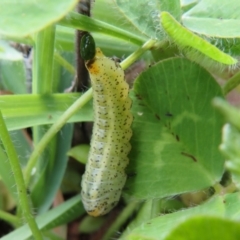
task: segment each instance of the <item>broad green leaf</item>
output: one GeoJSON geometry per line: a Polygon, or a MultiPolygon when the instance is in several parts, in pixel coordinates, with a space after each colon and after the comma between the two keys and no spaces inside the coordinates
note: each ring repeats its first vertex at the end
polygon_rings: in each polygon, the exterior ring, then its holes
{"type": "Polygon", "coordinates": [[[233,182],[237,185],[238,188],[240,188],[240,131],[230,124],[226,124],[223,129],[223,133],[222,144],[220,145],[220,149],[221,151],[227,159],[226,164],[227,169],[232,173],[233,182]]]}
{"type": "Polygon", "coordinates": [[[118,6],[116,1],[114,0],[99,0],[92,4],[92,14],[94,18],[107,23],[111,23],[111,25],[115,26],[122,29],[140,36],[142,33],[132,22],[118,6]]]}
{"type": "MultiPolygon", "coordinates": [[[[42,160],[44,161],[41,167],[40,176],[37,182],[33,187],[31,193],[31,198],[34,206],[37,210],[38,213],[42,213],[49,209],[57,192],[59,189],[66,169],[68,161],[67,152],[70,147],[71,143],[72,135],[72,125],[68,124],[61,129],[61,133],[57,135],[56,144],[56,148],[54,148],[54,157],[52,162],[46,159],[44,153],[42,160]]],[[[47,152],[51,149],[46,149],[47,152]]]]}
{"type": "Polygon", "coordinates": [[[181,224],[178,225],[176,229],[174,229],[170,235],[165,238],[167,240],[202,240],[204,237],[204,240],[222,239],[227,240],[238,240],[240,237],[240,223],[232,221],[227,219],[223,219],[218,217],[207,216],[203,216],[199,215],[189,219],[181,224]]]}
{"type": "Polygon", "coordinates": [[[74,158],[81,163],[86,164],[88,156],[90,146],[86,144],[82,144],[80,145],[74,146],[74,147],[70,149],[67,153],[67,155],[72,157],[74,158]]]}
{"type": "Polygon", "coordinates": [[[126,239],[126,236],[130,234],[133,229],[137,228],[142,225],[142,223],[148,222],[150,220],[161,214],[168,212],[174,212],[181,209],[181,210],[185,207],[179,200],[175,199],[166,199],[158,200],[160,199],[154,200],[148,200],[143,203],[137,212],[137,216],[130,223],[122,234],[120,239],[126,239]]]}
{"type": "MultiPolygon", "coordinates": [[[[211,199],[202,205],[188,209],[164,215],[158,217],[147,221],[141,224],[125,237],[122,239],[133,240],[139,239],[144,240],[144,239],[148,240],[150,239],[153,240],[161,240],[166,239],[166,236],[170,234],[176,226],[186,221],[190,218],[196,216],[201,215],[207,218],[207,217],[212,216],[221,218],[226,217],[229,219],[239,219],[239,210],[237,215],[233,216],[229,215],[228,209],[234,201],[235,203],[235,210],[240,208],[239,193],[235,193],[224,196],[216,196],[211,199]]],[[[219,239],[217,238],[211,238],[214,239],[219,239]]]]}
{"type": "MultiPolygon", "coordinates": [[[[48,230],[67,223],[73,220],[85,212],[85,211],[82,204],[81,203],[81,199],[79,195],[78,195],[58,206],[41,215],[37,217],[36,216],[36,221],[40,230],[48,230]]],[[[1,238],[1,240],[14,240],[12,239],[25,240],[32,236],[31,230],[30,230],[28,225],[25,224],[25,225],[13,231],[7,235],[1,238]]]]}
{"type": "Polygon", "coordinates": [[[34,33],[56,22],[65,16],[68,12],[74,8],[78,1],[76,0],[64,1],[66,0],[50,0],[52,1],[44,0],[33,1],[31,0],[26,0],[12,1],[0,0],[0,34],[2,35],[14,37],[23,37],[34,33]]]}
{"type": "Polygon", "coordinates": [[[138,1],[116,0],[117,5],[122,11],[125,15],[125,17],[128,21],[128,23],[133,25],[137,28],[144,34],[152,38],[157,38],[162,40],[163,36],[160,25],[158,21],[160,11],[170,11],[178,20],[180,17],[180,1],[178,0],[170,1],[166,0],[146,2],[145,0],[138,1]]]}
{"type": "Polygon", "coordinates": [[[22,54],[9,45],[9,43],[3,40],[0,40],[0,59],[3,59],[13,61],[19,61],[23,59],[22,54]]]}
{"type": "Polygon", "coordinates": [[[10,91],[15,94],[26,94],[27,92],[26,72],[26,68],[22,58],[21,60],[15,61],[10,61],[4,60],[0,61],[0,74],[1,86],[2,84],[4,90],[10,91]]]}
{"type": "MultiPolygon", "coordinates": [[[[6,121],[7,126],[9,130],[14,130],[33,126],[46,124],[50,124],[54,123],[71,104],[73,104],[80,95],[76,93],[65,93],[63,94],[41,95],[34,94],[22,95],[8,95],[0,96],[0,108],[6,121]]],[[[69,122],[88,121],[92,121],[93,118],[92,103],[90,102],[82,108],[77,114],[70,118],[69,122]]]]}
{"type": "MultiPolygon", "coordinates": [[[[217,62],[228,65],[232,65],[238,62],[237,61],[237,60],[226,54],[219,49],[202,38],[193,33],[184,27],[177,21],[167,12],[162,12],[161,15],[160,20],[163,28],[170,37],[172,41],[178,45],[181,49],[185,50],[187,55],[193,57],[191,58],[195,57],[196,61],[199,59],[199,54],[197,54],[196,50],[205,56],[217,62]]],[[[200,57],[200,62],[203,61],[200,57]]]]}
{"type": "Polygon", "coordinates": [[[239,220],[240,212],[239,204],[240,202],[240,196],[239,192],[235,192],[237,193],[230,194],[226,194],[224,197],[224,201],[226,209],[225,210],[225,217],[230,218],[235,220],[239,220]]]}
{"type": "MultiPolygon", "coordinates": [[[[4,183],[8,190],[17,202],[18,197],[17,194],[16,185],[14,180],[12,171],[5,149],[4,150],[2,146],[0,146],[0,177],[1,179],[4,183]]],[[[31,150],[30,142],[28,141],[27,140],[26,133],[23,132],[23,130],[18,130],[16,131],[12,131],[9,133],[13,144],[17,153],[19,161],[20,161],[21,167],[24,167],[26,164],[27,156],[30,154],[31,150]]]]}
{"type": "Polygon", "coordinates": [[[240,37],[240,31],[239,27],[240,23],[240,1],[236,0],[202,0],[194,7],[183,15],[182,18],[183,24],[189,29],[197,33],[209,36],[211,37],[228,38],[240,37]]]}
{"type": "Polygon", "coordinates": [[[127,182],[125,192],[127,195],[135,199],[143,199],[160,198],[191,191],[196,191],[210,186],[219,181],[222,175],[224,160],[218,150],[221,139],[221,128],[223,124],[221,116],[211,106],[211,101],[214,96],[222,96],[221,88],[207,71],[186,59],[178,58],[173,58],[158,63],[150,68],[139,76],[135,82],[134,87],[133,105],[132,110],[134,117],[134,121],[132,126],[133,132],[133,136],[131,140],[132,150],[129,155],[130,163],[127,171],[130,176],[127,182]]]}
{"type": "Polygon", "coordinates": [[[9,133],[12,141],[14,145],[16,151],[22,168],[24,168],[25,167],[27,163],[28,157],[32,151],[32,143],[29,135],[25,129],[20,129],[22,130],[18,130],[10,131],[9,133]]]}
{"type": "Polygon", "coordinates": [[[220,216],[224,214],[224,206],[221,198],[216,198],[213,200],[211,200],[202,206],[198,206],[193,208],[184,210],[154,218],[143,223],[136,228],[127,236],[123,239],[131,240],[140,239],[145,240],[143,239],[159,240],[163,240],[178,224],[185,221],[190,217],[199,214],[204,214],[220,216]]]}
{"type": "Polygon", "coordinates": [[[2,180],[9,191],[16,201],[18,199],[16,186],[15,181],[12,175],[12,170],[9,162],[8,157],[5,150],[1,144],[0,149],[0,166],[1,164],[0,171],[0,176],[1,180],[2,180]]]}

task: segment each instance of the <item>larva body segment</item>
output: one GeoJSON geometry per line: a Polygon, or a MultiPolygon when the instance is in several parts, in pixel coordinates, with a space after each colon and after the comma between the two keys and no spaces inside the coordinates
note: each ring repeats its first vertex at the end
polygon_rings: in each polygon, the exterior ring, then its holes
{"type": "Polygon", "coordinates": [[[126,181],[125,169],[129,161],[127,156],[131,148],[129,141],[132,135],[131,126],[133,117],[130,111],[131,104],[131,100],[128,95],[129,88],[124,79],[124,73],[120,66],[113,60],[104,56],[100,49],[96,49],[96,53],[94,58],[86,62],[86,66],[89,72],[92,84],[93,92],[93,101],[95,120],[89,156],[85,172],[83,176],[81,185],[82,189],[81,195],[84,206],[89,215],[98,216],[106,214],[118,203],[122,189],[126,181]]]}

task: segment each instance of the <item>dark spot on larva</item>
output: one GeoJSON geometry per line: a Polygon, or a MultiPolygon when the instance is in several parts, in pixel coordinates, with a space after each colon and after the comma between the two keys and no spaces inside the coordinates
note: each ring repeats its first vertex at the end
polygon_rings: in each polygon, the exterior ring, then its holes
{"type": "Polygon", "coordinates": [[[170,117],[174,116],[170,113],[168,111],[165,115],[165,116],[170,117]]]}
{"type": "Polygon", "coordinates": [[[190,158],[195,162],[197,162],[197,159],[192,155],[188,153],[182,152],[181,153],[181,154],[190,158]]]}
{"type": "Polygon", "coordinates": [[[159,120],[161,120],[159,115],[157,114],[155,114],[155,117],[159,120]]]}
{"type": "Polygon", "coordinates": [[[52,119],[52,115],[50,115],[49,114],[48,119],[52,119]]]}
{"type": "Polygon", "coordinates": [[[190,98],[187,94],[187,100],[190,100],[190,98]]]}
{"type": "Polygon", "coordinates": [[[179,136],[177,135],[175,136],[177,141],[180,141],[179,136]]]}

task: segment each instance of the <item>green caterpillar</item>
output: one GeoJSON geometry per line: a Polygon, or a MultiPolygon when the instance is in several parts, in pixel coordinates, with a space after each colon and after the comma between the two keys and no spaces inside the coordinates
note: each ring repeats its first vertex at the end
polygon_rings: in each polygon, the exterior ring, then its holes
{"type": "Polygon", "coordinates": [[[92,47],[95,47],[94,41],[91,36],[87,34],[83,41],[83,51],[82,56],[84,56],[86,68],[88,69],[92,84],[93,94],[94,118],[95,118],[91,143],[91,147],[85,172],[83,176],[81,185],[82,189],[81,194],[83,204],[88,214],[96,217],[107,213],[118,203],[122,189],[126,181],[125,169],[129,162],[129,160],[127,156],[131,148],[129,141],[132,135],[131,125],[133,118],[130,111],[131,105],[131,100],[128,95],[129,87],[124,78],[124,72],[117,62],[109,58],[105,57],[98,47],[93,55],[92,47]]]}

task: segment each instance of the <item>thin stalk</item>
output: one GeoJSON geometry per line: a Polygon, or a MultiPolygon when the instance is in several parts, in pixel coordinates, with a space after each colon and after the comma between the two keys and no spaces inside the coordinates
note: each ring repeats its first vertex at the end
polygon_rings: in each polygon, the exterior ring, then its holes
{"type": "Polygon", "coordinates": [[[15,227],[18,227],[20,224],[20,219],[17,217],[7,212],[0,210],[0,219],[1,219],[7,222],[15,227]]]}
{"type": "Polygon", "coordinates": [[[219,195],[223,194],[224,190],[224,189],[221,184],[217,183],[213,186],[213,187],[215,191],[214,195],[215,193],[215,195],[219,195]]]}
{"type": "Polygon", "coordinates": [[[160,211],[160,207],[158,206],[160,206],[160,202],[159,201],[161,200],[157,199],[153,199],[150,201],[152,201],[151,216],[151,218],[157,217],[160,211]]]}
{"type": "Polygon", "coordinates": [[[108,35],[112,37],[113,36],[117,38],[122,39],[128,42],[130,42],[137,45],[141,45],[146,41],[146,37],[144,36],[139,37],[138,35],[130,33],[130,32],[124,30],[107,23],[82,15],[78,14],[79,13],[70,12],[65,18],[58,23],[58,24],[80,30],[84,31],[95,32],[99,32],[99,33],[108,35]]]}
{"type": "Polygon", "coordinates": [[[27,194],[27,189],[26,189],[21,168],[19,158],[18,160],[17,154],[13,145],[9,134],[6,126],[1,111],[0,113],[0,137],[7,154],[12,171],[15,182],[17,189],[18,198],[20,203],[23,215],[31,230],[35,239],[37,240],[41,240],[43,239],[40,231],[31,212],[29,201],[27,194]]]}
{"type": "Polygon", "coordinates": [[[74,67],[68,62],[57,52],[55,52],[54,57],[56,62],[57,62],[69,72],[73,75],[75,75],[76,72],[74,67]]]}
{"type": "Polygon", "coordinates": [[[213,99],[212,103],[215,108],[224,116],[227,121],[228,122],[232,124],[240,130],[240,111],[235,107],[231,105],[226,101],[221,98],[217,97],[213,99]]]}
{"type": "Polygon", "coordinates": [[[124,209],[121,213],[117,218],[115,222],[113,223],[105,234],[102,239],[105,240],[111,239],[111,238],[115,232],[116,233],[126,221],[133,213],[135,210],[138,205],[139,207],[139,203],[135,202],[131,202],[133,203],[128,204],[126,208],[124,208],[124,209]]]}
{"type": "Polygon", "coordinates": [[[149,40],[145,43],[140,48],[134,52],[129,56],[122,62],[120,63],[121,67],[125,70],[126,69],[131,65],[138,59],[139,59],[139,57],[147,51],[154,47],[156,43],[156,40],[152,39],[149,40]]]}
{"type": "MultiPolygon", "coordinates": [[[[58,121],[54,123],[51,127],[45,134],[39,142],[32,153],[30,157],[27,165],[25,171],[25,178],[27,187],[30,181],[31,173],[33,168],[36,164],[38,157],[49,143],[51,139],[63,126],[69,119],[73,115],[82,108],[85,104],[91,100],[92,96],[92,90],[91,88],[86,92],[76,101],[68,108],[58,120],[58,121]]],[[[151,39],[151,40],[147,41],[144,45],[132,54],[121,63],[122,68],[125,69],[131,65],[134,62],[145,52],[154,46],[155,41],[151,39]]]]}
{"type": "Polygon", "coordinates": [[[89,89],[86,93],[72,104],[61,116],[58,120],[58,121],[53,124],[41,139],[35,148],[30,157],[27,165],[25,171],[25,180],[27,187],[29,183],[30,182],[31,172],[37,161],[38,157],[49,143],[49,142],[55,134],[59,131],[72,115],[73,115],[83,107],[87,102],[91,100],[92,96],[92,89],[89,89]]]}
{"type": "Polygon", "coordinates": [[[226,95],[240,84],[240,72],[237,73],[231,78],[222,86],[223,94],[226,95]]]}

